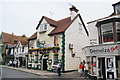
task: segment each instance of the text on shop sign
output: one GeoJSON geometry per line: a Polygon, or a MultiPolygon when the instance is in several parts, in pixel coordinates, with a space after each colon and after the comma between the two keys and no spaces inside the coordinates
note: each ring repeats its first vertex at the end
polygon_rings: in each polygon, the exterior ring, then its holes
{"type": "Polygon", "coordinates": [[[118,46],[114,46],[116,47],[105,48],[97,49],[90,49],[90,53],[103,53],[107,52],[107,53],[116,51],[117,49],[118,51],[118,46]]]}

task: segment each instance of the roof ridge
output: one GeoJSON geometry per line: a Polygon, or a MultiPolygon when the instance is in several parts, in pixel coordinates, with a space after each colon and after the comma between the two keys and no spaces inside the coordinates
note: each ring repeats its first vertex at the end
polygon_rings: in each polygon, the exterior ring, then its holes
{"type": "Polygon", "coordinates": [[[54,21],[57,21],[53,19],[46,16],[42,16],[49,19],[50,19],[54,21]]]}
{"type": "Polygon", "coordinates": [[[18,36],[16,35],[4,32],[2,32],[2,33],[10,35],[17,37],[21,37],[23,36],[18,36]]]}

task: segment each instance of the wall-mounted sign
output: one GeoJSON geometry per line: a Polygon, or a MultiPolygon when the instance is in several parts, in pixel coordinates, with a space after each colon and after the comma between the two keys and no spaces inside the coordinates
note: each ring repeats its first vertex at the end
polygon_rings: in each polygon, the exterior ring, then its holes
{"type": "Polygon", "coordinates": [[[94,55],[97,54],[95,55],[108,54],[118,54],[119,46],[119,44],[104,44],[102,45],[90,46],[83,48],[83,50],[86,54],[87,55],[94,55]]]}
{"type": "Polygon", "coordinates": [[[90,53],[113,53],[118,51],[118,45],[113,45],[115,46],[97,46],[93,48],[93,47],[89,49],[90,53]]]}

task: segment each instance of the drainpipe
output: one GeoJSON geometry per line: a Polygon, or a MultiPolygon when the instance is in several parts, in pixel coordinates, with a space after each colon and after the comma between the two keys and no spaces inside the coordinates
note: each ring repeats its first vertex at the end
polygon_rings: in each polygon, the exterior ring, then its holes
{"type": "Polygon", "coordinates": [[[62,36],[63,34],[62,39],[62,59],[61,57],[62,63],[62,71],[63,73],[65,71],[64,67],[65,69],[65,33],[63,31],[62,36]]]}

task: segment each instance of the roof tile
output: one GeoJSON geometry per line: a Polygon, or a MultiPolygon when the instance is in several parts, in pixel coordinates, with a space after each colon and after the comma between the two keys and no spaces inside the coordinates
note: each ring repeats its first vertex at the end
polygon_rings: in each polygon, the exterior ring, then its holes
{"type": "Polygon", "coordinates": [[[18,36],[11,34],[3,32],[2,33],[2,37],[3,35],[4,42],[6,42],[10,44],[15,44],[14,41],[15,40],[20,41],[22,45],[26,45],[27,43],[27,38],[25,37],[18,36]]]}

